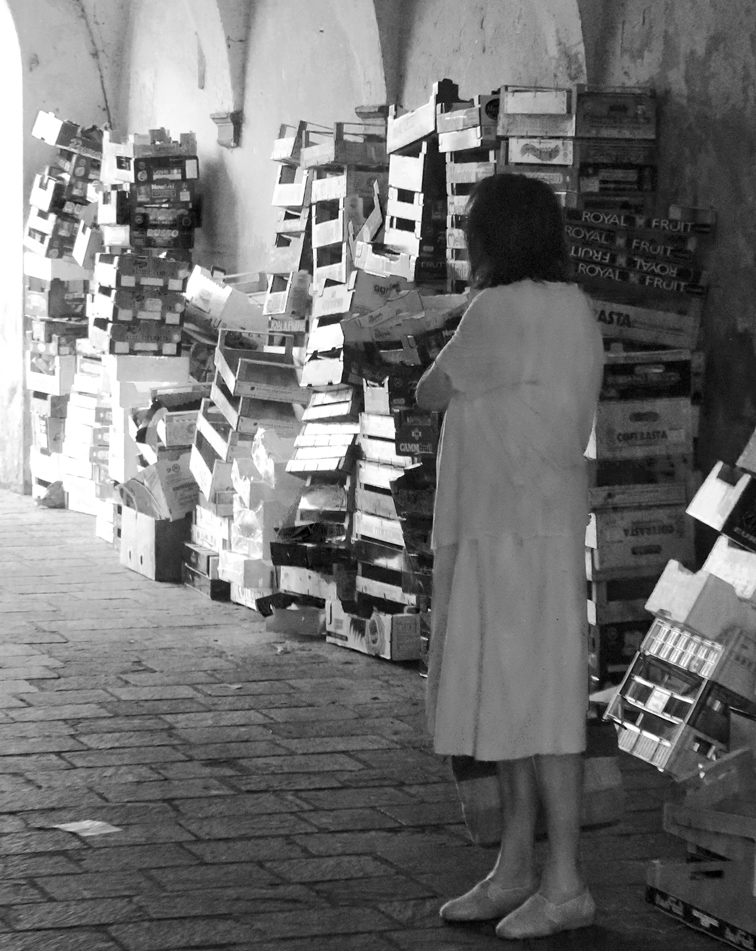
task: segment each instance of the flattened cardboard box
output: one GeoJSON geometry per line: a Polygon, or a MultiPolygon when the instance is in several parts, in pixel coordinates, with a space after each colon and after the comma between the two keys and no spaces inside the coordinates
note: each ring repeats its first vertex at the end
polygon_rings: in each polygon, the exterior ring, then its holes
{"type": "Polygon", "coordinates": [[[420,637],[420,614],[401,614],[391,615],[375,612],[369,620],[345,612],[339,600],[327,600],[326,605],[326,641],[330,643],[389,660],[406,661],[419,659],[421,650],[420,637]]]}

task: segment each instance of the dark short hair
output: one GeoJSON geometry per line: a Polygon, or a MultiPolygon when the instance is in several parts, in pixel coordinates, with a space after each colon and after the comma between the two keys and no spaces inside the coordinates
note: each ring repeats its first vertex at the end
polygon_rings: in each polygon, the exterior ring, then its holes
{"type": "Polygon", "coordinates": [[[477,182],[471,193],[467,211],[466,237],[472,284],[479,288],[491,287],[528,279],[536,281],[565,281],[569,279],[569,263],[562,210],[555,192],[543,181],[517,174],[496,174],[477,182]]]}

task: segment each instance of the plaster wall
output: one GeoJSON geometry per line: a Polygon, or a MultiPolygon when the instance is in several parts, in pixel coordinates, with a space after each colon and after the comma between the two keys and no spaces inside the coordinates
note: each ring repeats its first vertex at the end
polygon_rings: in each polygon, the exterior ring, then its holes
{"type": "Polygon", "coordinates": [[[463,98],[485,93],[506,84],[554,85],[585,81],[584,49],[576,0],[539,0],[535,3],[522,0],[464,0],[411,0],[403,5],[399,60],[401,102],[407,108],[414,108],[428,99],[432,83],[446,76],[458,83],[463,98]]]}
{"type": "Polygon", "coordinates": [[[715,208],[719,217],[711,262],[710,291],[703,323],[703,346],[708,359],[698,455],[702,469],[707,472],[718,459],[734,463],[756,426],[756,99],[756,14],[752,0],[614,0],[610,3],[581,3],[588,30],[588,80],[600,84],[652,84],[661,100],[660,143],[661,199],[715,208]]]}
{"type": "Polygon", "coordinates": [[[219,106],[213,92],[218,86],[211,74],[216,60],[206,56],[205,89],[198,87],[198,49],[204,41],[199,4],[185,4],[183,0],[135,0],[126,81],[129,91],[124,120],[126,129],[136,132],[163,125],[175,133],[191,130],[197,132],[202,188],[205,198],[202,229],[199,233],[195,259],[202,265],[217,264],[231,273],[264,271],[274,232],[275,210],[269,205],[277,170],[269,154],[281,123],[294,124],[302,119],[325,125],[355,119],[355,106],[385,99],[377,29],[371,3],[355,0],[346,8],[340,0],[259,0],[252,7],[244,86],[244,124],[240,148],[228,150],[218,146],[216,125],[209,117],[219,106]]]}

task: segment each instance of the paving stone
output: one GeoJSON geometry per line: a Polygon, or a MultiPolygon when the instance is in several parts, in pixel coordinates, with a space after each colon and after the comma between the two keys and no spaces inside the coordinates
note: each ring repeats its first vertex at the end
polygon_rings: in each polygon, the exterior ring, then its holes
{"type": "Polygon", "coordinates": [[[206,760],[202,761],[191,761],[161,764],[156,764],[155,768],[162,778],[169,780],[178,780],[196,778],[217,778],[236,777],[238,771],[235,765],[213,760],[206,760]]]}
{"type": "Polygon", "coordinates": [[[155,885],[153,881],[139,872],[115,872],[81,873],[73,875],[58,875],[47,877],[37,877],[35,884],[51,898],[62,901],[108,897],[131,896],[155,892],[155,885]]]}
{"type": "Polygon", "coordinates": [[[81,733],[77,735],[80,742],[79,749],[113,749],[123,747],[134,747],[168,745],[176,744],[176,738],[169,729],[146,731],[121,731],[93,733],[81,733]]]}
{"type": "Polygon", "coordinates": [[[78,806],[24,813],[23,817],[30,827],[48,828],[55,824],[61,824],[80,820],[84,818],[108,822],[109,824],[118,826],[155,823],[159,821],[171,822],[176,816],[176,812],[171,805],[161,802],[114,804],[98,801],[96,806],[91,804],[84,808],[78,806]]]}
{"type": "Polygon", "coordinates": [[[271,884],[267,886],[235,886],[223,888],[219,887],[184,892],[177,894],[144,895],[134,903],[151,919],[171,918],[185,918],[224,915],[249,915],[271,912],[289,911],[299,909],[302,915],[312,915],[317,905],[317,900],[311,890],[300,885],[280,884],[271,884]]]}
{"type": "Polygon", "coordinates": [[[248,760],[240,759],[239,764],[241,768],[257,774],[332,771],[344,771],[359,770],[363,768],[359,762],[344,754],[335,753],[333,754],[292,755],[275,757],[258,757],[248,760]]]}
{"type": "Polygon", "coordinates": [[[315,720],[338,720],[354,718],[356,714],[347,708],[334,703],[321,706],[306,706],[275,709],[270,709],[269,715],[272,720],[280,722],[289,722],[299,720],[311,722],[315,720]]]}
{"type": "Polygon", "coordinates": [[[127,951],[169,951],[169,949],[214,948],[243,943],[246,940],[256,940],[261,933],[253,917],[247,922],[225,920],[221,918],[210,918],[172,919],[163,921],[143,922],[125,925],[115,925],[108,929],[110,933],[127,951]]]}
{"type": "Polygon", "coordinates": [[[213,683],[217,682],[215,677],[206,670],[183,670],[179,672],[157,671],[126,673],[121,676],[128,684],[138,687],[150,687],[172,685],[189,685],[213,683]]]}
{"type": "Polygon", "coordinates": [[[298,811],[307,810],[312,808],[299,797],[284,793],[262,794],[232,795],[221,798],[202,798],[177,800],[175,807],[183,819],[209,818],[218,819],[224,817],[298,811]]]}
{"type": "Polygon", "coordinates": [[[79,870],[79,866],[66,856],[51,853],[47,854],[15,855],[0,858],[0,880],[36,878],[38,876],[76,874],[79,870]]]}
{"type": "Polygon", "coordinates": [[[115,698],[122,700],[163,700],[191,698],[195,699],[199,696],[197,691],[194,687],[187,685],[164,685],[151,687],[125,686],[115,686],[109,689],[115,698]]]}
{"type": "Polygon", "coordinates": [[[389,941],[383,932],[372,934],[340,934],[336,936],[328,936],[322,935],[312,938],[299,938],[258,942],[254,946],[246,945],[233,949],[233,951],[396,951],[397,946],[389,941]]]}
{"type": "MultiPolygon", "coordinates": [[[[40,692],[24,697],[25,702],[34,706],[56,706],[90,704],[97,704],[113,699],[113,695],[102,689],[62,689],[58,691],[52,691],[47,684],[44,692],[40,692]]],[[[61,688],[65,688],[69,683],[68,678],[62,678],[61,688]]],[[[90,675],[90,685],[92,680],[90,675]]]]}
{"type": "Polygon", "coordinates": [[[79,753],[68,753],[65,757],[67,763],[75,767],[101,767],[138,764],[163,764],[187,760],[187,754],[168,746],[154,746],[137,748],[118,748],[111,750],[86,751],[79,753]]]}
{"type": "Polygon", "coordinates": [[[324,882],[310,883],[310,887],[319,895],[335,905],[342,905],[374,903],[389,900],[428,898],[436,898],[435,894],[430,887],[399,874],[393,873],[374,877],[356,878],[345,884],[341,879],[324,882]]]}
{"type": "Polygon", "coordinates": [[[347,880],[362,877],[379,877],[387,872],[387,866],[368,855],[352,855],[348,856],[322,857],[306,859],[296,859],[280,861],[266,861],[266,867],[285,880],[293,882],[322,882],[336,879],[347,880]]]}
{"type": "Polygon", "coordinates": [[[264,813],[256,816],[234,816],[216,819],[181,819],[181,824],[199,839],[231,839],[239,837],[249,837],[279,835],[290,835],[309,832],[312,828],[302,816],[292,813],[264,813]]]}
{"type": "Polygon", "coordinates": [[[285,756],[287,752],[285,748],[273,742],[261,740],[262,741],[236,742],[196,745],[192,745],[192,754],[194,758],[201,760],[239,760],[246,764],[260,759],[278,756],[285,756]]]}
{"type": "Polygon", "coordinates": [[[169,844],[134,846],[119,846],[111,844],[108,849],[93,849],[77,857],[78,867],[84,872],[115,871],[130,869],[152,869],[193,864],[197,859],[178,844],[169,844]]]}
{"type": "Polygon", "coordinates": [[[33,883],[21,881],[16,882],[12,881],[0,882],[0,908],[16,905],[45,900],[45,895],[33,883]]]}
{"type": "Polygon", "coordinates": [[[83,900],[73,902],[59,901],[51,903],[37,903],[18,906],[7,913],[7,917],[11,925],[18,930],[32,930],[52,928],[61,928],[105,924],[127,920],[133,916],[134,910],[130,902],[123,899],[103,899],[93,901],[83,900]]]}
{"type": "Polygon", "coordinates": [[[171,781],[157,781],[143,784],[139,783],[134,783],[103,786],[98,789],[99,794],[109,802],[124,802],[150,800],[166,800],[214,795],[222,796],[232,794],[232,791],[219,780],[212,778],[171,781]]]}
{"type": "MultiPolygon", "coordinates": [[[[458,838],[445,831],[414,833],[402,828],[393,830],[381,830],[317,833],[307,836],[294,836],[294,842],[313,855],[328,856],[351,854],[361,854],[384,855],[393,861],[394,856],[410,858],[415,855],[427,856],[427,863],[433,868],[432,854],[437,854],[442,859],[458,860],[465,847],[458,838]],[[448,855],[450,849],[452,854],[448,855]]],[[[475,850],[470,848],[466,851],[472,854],[475,850]]]]}
{"type": "Polygon", "coordinates": [[[245,839],[229,838],[228,840],[186,843],[184,847],[188,852],[207,863],[215,864],[256,862],[270,859],[301,858],[307,856],[307,852],[299,845],[289,840],[286,836],[274,837],[260,837],[245,839]]]}
{"type": "Polygon", "coordinates": [[[122,717],[110,715],[104,710],[104,716],[89,721],[82,726],[86,734],[98,733],[115,732],[128,734],[134,731],[164,731],[170,729],[170,725],[164,719],[154,716],[144,716],[122,717]]]}
{"type": "Polygon", "coordinates": [[[89,787],[95,789],[99,786],[120,783],[131,783],[157,781],[162,779],[160,774],[146,766],[135,765],[94,768],[72,768],[68,770],[26,773],[29,779],[42,788],[66,787],[70,786],[89,787]]]}
{"type": "Polygon", "coordinates": [[[62,851],[70,849],[82,848],[83,843],[69,833],[59,830],[53,830],[46,832],[39,830],[22,833],[14,833],[3,835],[0,839],[0,855],[6,855],[62,851]]]}
{"type": "Polygon", "coordinates": [[[376,809],[353,809],[346,808],[332,811],[322,810],[314,810],[308,814],[308,820],[320,829],[337,831],[346,830],[365,830],[397,827],[402,824],[397,820],[376,809]]]}
{"type": "Polygon", "coordinates": [[[200,739],[192,739],[193,731],[201,731],[221,728],[236,727],[240,728],[258,724],[268,724],[268,732],[271,725],[271,720],[255,710],[240,709],[236,711],[225,711],[215,710],[199,712],[179,713],[168,713],[162,718],[190,742],[205,742],[209,740],[200,732],[200,739]]]}
{"type": "Polygon", "coordinates": [[[415,737],[418,733],[399,720],[389,718],[364,718],[366,719],[328,720],[311,722],[299,721],[270,724],[271,732],[278,736],[295,738],[320,737],[343,737],[363,735],[378,735],[393,738],[410,736],[415,737]]]}
{"type": "Polygon", "coordinates": [[[251,791],[320,789],[341,788],[343,779],[346,774],[339,772],[330,772],[310,773],[303,772],[290,774],[266,774],[254,776],[235,776],[232,783],[237,789],[251,791]]]}
{"type": "Polygon", "coordinates": [[[61,721],[102,718],[108,715],[108,710],[103,706],[95,704],[65,704],[52,706],[34,707],[28,707],[18,710],[13,710],[10,715],[12,719],[18,723],[26,722],[61,721]]]}
{"type": "Polygon", "coordinates": [[[123,717],[149,715],[163,716],[167,720],[167,714],[176,714],[202,712],[206,710],[205,698],[200,699],[160,700],[147,701],[143,700],[132,701],[112,699],[103,705],[107,712],[123,717]]]}
{"type": "Polygon", "coordinates": [[[386,930],[392,927],[391,920],[368,906],[358,907],[343,906],[335,909],[319,909],[317,915],[305,916],[298,912],[274,913],[259,914],[249,918],[262,937],[279,939],[289,937],[303,936],[348,934],[386,930]]]}
{"type": "Polygon", "coordinates": [[[27,934],[5,934],[2,938],[2,945],[3,951],[122,951],[122,948],[106,935],[101,932],[82,928],[59,931],[52,930],[27,934]]]}
{"type": "Polygon", "coordinates": [[[355,736],[345,736],[311,737],[299,739],[294,739],[286,737],[276,737],[276,741],[284,748],[299,754],[331,752],[344,752],[396,748],[396,743],[384,737],[366,734],[360,734],[355,736]]]}
{"type": "Polygon", "coordinates": [[[91,792],[85,792],[80,789],[56,789],[28,792],[21,796],[17,795],[9,796],[5,794],[0,795],[0,813],[20,813],[73,805],[79,808],[85,808],[89,806],[101,806],[103,802],[102,798],[91,792]]]}
{"type": "Polygon", "coordinates": [[[0,745],[0,766],[11,757],[18,757],[28,754],[81,750],[87,748],[78,740],[71,736],[41,736],[33,738],[4,739],[0,745]]]}

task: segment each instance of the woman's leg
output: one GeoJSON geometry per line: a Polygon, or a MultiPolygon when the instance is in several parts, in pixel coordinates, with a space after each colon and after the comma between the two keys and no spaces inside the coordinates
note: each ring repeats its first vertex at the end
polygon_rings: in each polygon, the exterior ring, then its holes
{"type": "Polygon", "coordinates": [[[582,754],[539,756],[535,757],[535,767],[540,797],[544,807],[549,845],[549,856],[543,873],[540,891],[548,900],[556,904],[572,899],[586,888],[579,867],[579,845],[583,774],[583,761],[582,754]]]}
{"type": "Polygon", "coordinates": [[[535,827],[539,801],[536,771],[533,757],[498,762],[498,770],[503,812],[503,827],[500,851],[494,868],[489,877],[505,889],[524,885],[533,881],[535,877],[534,846],[535,827]]]}

